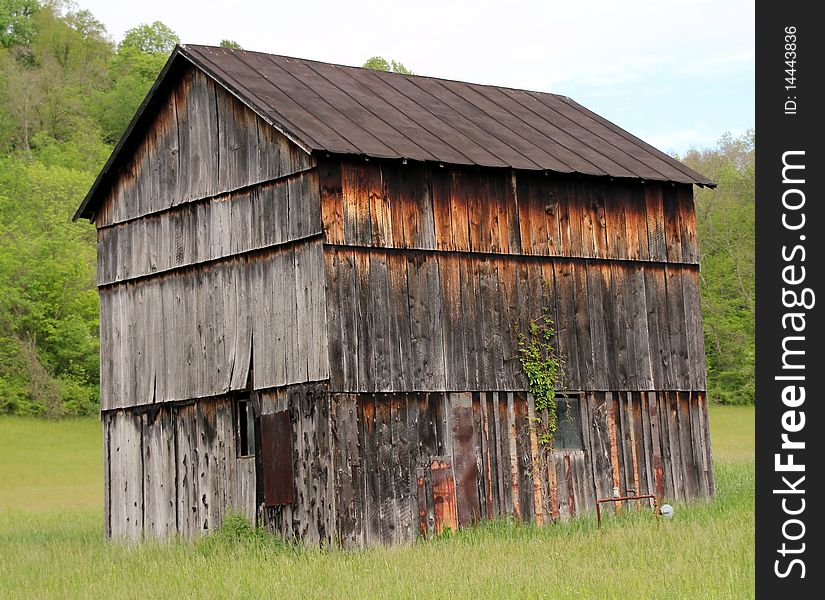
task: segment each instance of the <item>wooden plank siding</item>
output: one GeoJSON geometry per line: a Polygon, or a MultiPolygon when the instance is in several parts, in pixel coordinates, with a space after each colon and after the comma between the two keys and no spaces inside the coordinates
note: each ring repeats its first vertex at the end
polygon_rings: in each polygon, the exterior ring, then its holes
{"type": "Polygon", "coordinates": [[[104,456],[111,485],[105,505],[106,520],[110,536],[134,540],[153,537],[164,538],[174,535],[190,538],[218,527],[226,515],[233,512],[243,514],[254,522],[256,497],[254,459],[237,457],[231,402],[229,397],[215,397],[192,404],[168,404],[149,410],[121,410],[105,412],[102,417],[105,431],[104,456]]]}
{"type": "Polygon", "coordinates": [[[283,177],[312,168],[315,161],[198,69],[190,68],[181,75],[175,86],[160,99],[151,126],[136,144],[128,159],[112,178],[113,182],[105,191],[94,219],[97,227],[104,227],[164,211],[181,204],[214,197],[237,189],[283,177]]]}
{"type": "Polygon", "coordinates": [[[327,322],[321,241],[317,240],[271,248],[261,253],[233,257],[204,267],[182,270],[101,288],[101,410],[214,396],[247,387],[249,369],[253,367],[255,390],[329,378],[327,351],[327,322]]]}
{"type": "MultiPolygon", "coordinates": [[[[712,475],[702,469],[708,453],[706,437],[690,437],[691,419],[678,416],[675,435],[663,440],[641,412],[648,410],[644,395],[603,392],[582,396],[582,448],[544,451],[531,440],[532,397],[527,393],[490,392],[483,394],[405,392],[401,393],[330,394],[330,412],[336,447],[333,461],[337,538],[345,548],[406,542],[451,528],[463,527],[479,519],[514,516],[519,520],[541,522],[575,517],[595,511],[596,497],[611,497],[614,485],[622,495],[635,489],[639,494],[657,494],[657,483],[649,474],[660,473],[669,492],[663,499],[678,501],[708,497],[712,475]],[[674,447],[679,457],[672,470],[658,472],[651,437],[674,447]],[[504,407],[491,428],[505,432],[504,444],[492,439],[490,426],[483,418],[496,403],[504,407]],[[441,428],[437,415],[445,415],[450,426],[441,428]],[[381,455],[392,456],[391,468],[382,464],[381,455]],[[411,432],[415,435],[392,435],[393,430],[411,432]]],[[[669,412],[679,404],[686,408],[688,396],[673,392],[655,396],[653,409],[669,412]]],[[[634,510],[651,506],[648,502],[625,504],[634,510]]],[[[603,509],[610,514],[615,507],[606,504],[603,509]]]]}
{"type": "Polygon", "coordinates": [[[399,261],[399,251],[326,245],[323,250],[327,276],[326,305],[330,356],[342,358],[329,364],[331,389],[337,392],[440,391],[522,391],[526,384],[519,369],[512,366],[517,357],[514,319],[524,327],[528,320],[548,314],[554,319],[557,345],[565,360],[560,384],[566,389],[639,391],[656,390],[704,390],[704,358],[694,337],[699,334],[696,314],[683,315],[685,305],[699,306],[696,266],[617,261],[604,273],[601,261],[408,250],[406,260],[399,261]],[[403,277],[399,291],[386,297],[387,277],[403,277]],[[355,289],[341,284],[347,277],[359,282],[355,289]],[[661,282],[659,286],[646,287],[645,281],[661,282]],[[692,325],[686,337],[686,317],[692,325]],[[366,365],[355,371],[350,364],[366,365]],[[375,263],[391,266],[374,269],[375,263]]]}
{"type": "Polygon", "coordinates": [[[495,254],[512,254],[698,264],[699,255],[690,185],[626,180],[608,182],[598,178],[493,169],[441,168],[412,163],[405,165],[389,162],[324,159],[321,210],[326,243],[330,244],[404,249],[437,250],[495,254]]]}

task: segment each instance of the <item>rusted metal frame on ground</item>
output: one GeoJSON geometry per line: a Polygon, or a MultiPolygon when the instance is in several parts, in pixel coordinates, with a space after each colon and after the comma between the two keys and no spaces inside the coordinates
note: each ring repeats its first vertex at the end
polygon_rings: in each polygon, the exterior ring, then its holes
{"type": "Polygon", "coordinates": [[[601,504],[609,502],[618,502],[634,500],[652,499],[654,503],[653,506],[654,514],[659,514],[659,508],[658,510],[659,503],[657,497],[652,494],[647,494],[643,495],[632,495],[602,498],[597,498],[596,503],[596,509],[598,526],[601,527],[601,504]]]}

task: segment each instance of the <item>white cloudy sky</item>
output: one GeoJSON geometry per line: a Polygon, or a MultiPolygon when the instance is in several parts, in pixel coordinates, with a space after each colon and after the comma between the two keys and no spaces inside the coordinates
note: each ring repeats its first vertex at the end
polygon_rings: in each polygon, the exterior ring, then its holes
{"type": "Polygon", "coordinates": [[[376,55],[397,59],[419,74],[566,94],[660,148],[681,153],[692,147],[712,146],[723,132],[740,133],[754,125],[754,10],[752,0],[615,0],[470,2],[421,0],[405,3],[357,1],[166,0],[77,0],[78,7],[90,10],[104,24],[115,41],[119,41],[126,30],[139,24],[160,20],[177,32],[184,43],[217,44],[226,37],[248,49],[352,65],[376,55]]]}

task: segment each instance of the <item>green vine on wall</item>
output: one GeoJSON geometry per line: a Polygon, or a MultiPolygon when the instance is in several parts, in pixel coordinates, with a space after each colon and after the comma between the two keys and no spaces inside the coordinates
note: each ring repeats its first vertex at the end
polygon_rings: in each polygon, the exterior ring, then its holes
{"type": "Polygon", "coordinates": [[[535,401],[537,434],[538,442],[546,448],[552,447],[558,421],[556,399],[556,386],[562,366],[562,360],[553,343],[555,335],[552,318],[547,314],[528,322],[525,332],[515,322],[518,344],[518,356],[524,373],[528,381],[528,387],[535,401]]]}

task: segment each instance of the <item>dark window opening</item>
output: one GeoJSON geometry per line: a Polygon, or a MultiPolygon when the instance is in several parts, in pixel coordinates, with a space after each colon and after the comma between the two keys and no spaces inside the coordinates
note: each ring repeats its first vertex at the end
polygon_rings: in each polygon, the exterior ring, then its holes
{"type": "Polygon", "coordinates": [[[253,403],[248,395],[238,397],[236,404],[236,427],[238,454],[239,458],[255,456],[255,438],[254,415],[253,403]]]}
{"type": "Polygon", "coordinates": [[[582,434],[582,425],[580,405],[580,399],[578,395],[569,393],[565,394],[560,394],[556,397],[557,417],[557,428],[554,440],[554,449],[583,449],[582,434]]]}

